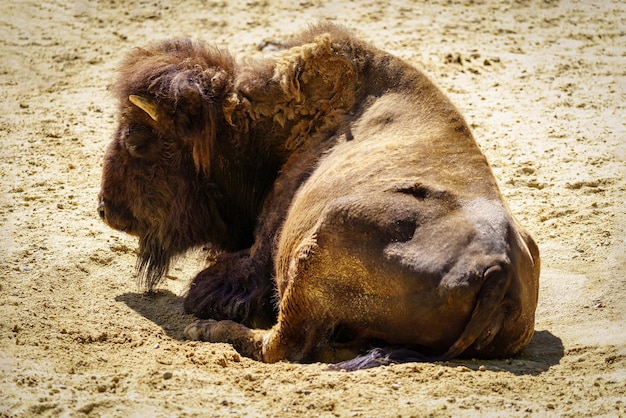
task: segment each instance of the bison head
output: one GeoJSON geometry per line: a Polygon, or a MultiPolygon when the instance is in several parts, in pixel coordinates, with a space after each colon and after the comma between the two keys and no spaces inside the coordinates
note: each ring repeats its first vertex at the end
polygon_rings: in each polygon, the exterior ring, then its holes
{"type": "Polygon", "coordinates": [[[172,258],[190,248],[210,242],[223,243],[227,238],[218,189],[211,180],[211,155],[218,134],[226,125],[222,108],[232,90],[235,64],[229,55],[203,44],[184,39],[177,39],[160,43],[150,48],[133,50],[123,62],[113,91],[119,103],[118,127],[104,157],[102,180],[98,211],[103,220],[112,227],[139,237],[138,279],[150,291],[165,274],[172,258]]]}

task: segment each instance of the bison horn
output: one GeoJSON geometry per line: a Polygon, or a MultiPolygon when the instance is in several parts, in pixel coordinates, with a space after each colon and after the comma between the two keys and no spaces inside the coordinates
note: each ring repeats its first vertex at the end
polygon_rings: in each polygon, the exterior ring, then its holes
{"type": "Polygon", "coordinates": [[[157,108],[155,104],[144,98],[140,96],[134,95],[129,95],[129,101],[144,111],[155,121],[157,121],[157,108]]]}

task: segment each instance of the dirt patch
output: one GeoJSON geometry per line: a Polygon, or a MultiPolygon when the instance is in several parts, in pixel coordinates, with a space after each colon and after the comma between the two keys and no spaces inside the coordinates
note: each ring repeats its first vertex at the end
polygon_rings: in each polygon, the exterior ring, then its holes
{"type": "Polygon", "coordinates": [[[153,1],[8,1],[0,17],[0,278],[0,416],[342,416],[575,415],[626,415],[626,247],[625,242],[626,80],[626,10],[620,2],[515,1],[497,2],[346,2],[180,1],[169,5],[153,1]],[[461,109],[492,165],[512,209],[540,244],[543,266],[536,336],[519,359],[398,365],[352,373],[328,372],[324,365],[260,364],[239,356],[230,346],[183,341],[181,329],[193,319],[182,312],[181,297],[201,258],[194,254],[177,264],[157,295],[140,294],[133,279],[136,241],[101,224],[96,213],[102,155],[114,129],[114,104],[107,90],[121,55],[134,46],[176,35],[207,39],[243,58],[262,56],[258,44],[295,32],[320,19],[331,19],[354,28],[362,37],[424,69],[461,109]]]}

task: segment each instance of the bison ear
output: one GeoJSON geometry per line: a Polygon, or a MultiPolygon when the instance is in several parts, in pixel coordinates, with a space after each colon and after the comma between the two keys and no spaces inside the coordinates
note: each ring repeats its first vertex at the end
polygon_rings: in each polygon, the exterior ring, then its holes
{"type": "Polygon", "coordinates": [[[204,123],[200,130],[195,132],[195,136],[192,140],[192,153],[195,166],[197,170],[209,175],[210,171],[210,160],[213,153],[213,149],[216,138],[216,133],[217,113],[215,108],[212,104],[208,106],[203,106],[203,115],[204,123]]]}
{"type": "Polygon", "coordinates": [[[180,89],[179,98],[184,97],[189,108],[188,115],[193,116],[188,123],[189,129],[187,137],[191,140],[193,158],[196,169],[209,175],[211,158],[216,140],[218,126],[220,125],[220,112],[226,122],[232,125],[232,114],[237,103],[236,94],[228,95],[228,91],[232,88],[232,74],[221,68],[211,67],[199,74],[197,82],[180,89]]]}
{"type": "Polygon", "coordinates": [[[190,147],[192,151],[193,161],[197,171],[201,171],[208,175],[210,172],[210,158],[216,134],[216,113],[215,104],[203,92],[199,84],[193,85],[185,85],[179,87],[176,98],[176,109],[174,115],[174,125],[177,131],[179,140],[186,146],[190,147]]]}
{"type": "Polygon", "coordinates": [[[134,95],[129,95],[129,101],[139,108],[145,112],[155,121],[158,119],[157,106],[153,103],[147,99],[140,96],[134,95]]]}

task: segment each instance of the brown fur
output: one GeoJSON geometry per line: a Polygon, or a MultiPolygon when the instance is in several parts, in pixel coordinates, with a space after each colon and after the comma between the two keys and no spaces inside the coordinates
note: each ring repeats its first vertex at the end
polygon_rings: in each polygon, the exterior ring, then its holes
{"type": "Polygon", "coordinates": [[[445,359],[457,356],[505,357],[518,353],[532,337],[538,288],[539,256],[535,243],[510,214],[488,165],[459,112],[422,73],[402,61],[358,40],[341,28],[324,23],[295,38],[278,60],[240,65],[224,52],[184,40],[171,41],[132,53],[122,65],[122,75],[114,88],[120,102],[120,127],[105,157],[100,209],[109,225],[140,236],[139,268],[149,289],[158,283],[172,257],[192,247],[211,243],[226,251],[193,280],[184,307],[202,317],[228,319],[254,326],[265,326],[277,321],[268,331],[253,330],[231,321],[200,321],[185,330],[190,338],[233,343],[241,353],[263,361],[335,361],[347,358],[375,343],[392,347],[342,365],[349,368],[369,367],[384,360],[445,359]],[[129,94],[146,98],[158,108],[157,121],[128,101],[129,94]],[[272,304],[274,275],[277,304],[272,304]]]}
{"type": "MultiPolygon", "coordinates": [[[[187,297],[186,308],[202,317],[227,318],[270,325],[275,319],[275,308],[271,301],[272,250],[269,242],[254,239],[256,227],[266,237],[272,237],[289,205],[289,198],[279,191],[282,186],[293,190],[299,181],[296,177],[274,184],[281,168],[297,164],[304,149],[324,146],[323,141],[333,133],[355,101],[354,88],[337,93],[339,86],[351,86],[355,78],[351,62],[335,56],[327,36],[292,50],[280,61],[257,62],[252,66],[239,66],[227,52],[185,39],[175,39],[132,51],[122,63],[113,91],[119,102],[119,126],[105,156],[99,210],[103,219],[113,227],[139,236],[138,278],[149,291],[159,283],[173,258],[193,247],[210,244],[217,250],[232,251],[218,257],[219,262],[197,275],[187,297]],[[157,110],[157,121],[129,101],[130,95],[138,95],[153,103],[157,110]],[[329,74],[321,72],[324,60],[332,61],[339,70],[329,74]],[[300,79],[307,80],[306,91],[300,92],[300,79]],[[263,218],[267,222],[256,224],[264,204],[263,218]],[[311,65],[303,58],[308,56],[316,56],[311,65]],[[266,200],[271,189],[277,198],[266,200]],[[254,242],[252,258],[249,249],[254,242]]],[[[300,176],[305,176],[308,168],[299,166],[300,176]]]]}

